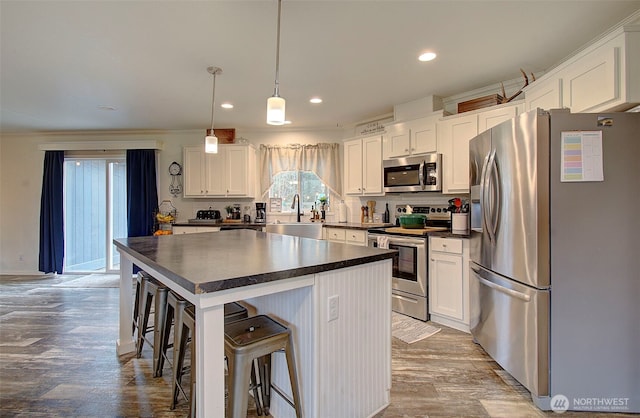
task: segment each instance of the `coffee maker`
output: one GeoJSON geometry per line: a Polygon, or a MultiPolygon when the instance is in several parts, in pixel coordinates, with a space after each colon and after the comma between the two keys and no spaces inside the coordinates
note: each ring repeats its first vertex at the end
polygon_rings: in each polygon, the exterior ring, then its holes
{"type": "Polygon", "coordinates": [[[266,203],[264,202],[257,202],[255,203],[256,207],[256,212],[255,223],[266,223],[266,203]]]}

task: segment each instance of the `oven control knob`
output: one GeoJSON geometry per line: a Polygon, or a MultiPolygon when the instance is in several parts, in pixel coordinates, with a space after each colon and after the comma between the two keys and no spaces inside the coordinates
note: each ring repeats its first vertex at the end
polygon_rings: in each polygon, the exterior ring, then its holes
{"type": "Polygon", "coordinates": [[[437,211],[439,213],[442,211],[441,208],[438,208],[437,211]]]}

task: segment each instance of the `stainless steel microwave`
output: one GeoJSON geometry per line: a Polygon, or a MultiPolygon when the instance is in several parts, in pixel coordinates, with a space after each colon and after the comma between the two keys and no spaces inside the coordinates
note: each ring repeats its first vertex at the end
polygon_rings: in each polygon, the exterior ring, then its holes
{"type": "Polygon", "coordinates": [[[442,154],[433,153],[417,156],[387,160],[383,160],[383,175],[384,191],[387,193],[400,192],[417,192],[438,191],[442,191],[442,154]]]}

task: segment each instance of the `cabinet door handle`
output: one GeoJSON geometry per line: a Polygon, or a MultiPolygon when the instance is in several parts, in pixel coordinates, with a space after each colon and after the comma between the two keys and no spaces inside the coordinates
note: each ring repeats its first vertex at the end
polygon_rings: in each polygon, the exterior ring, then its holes
{"type": "Polygon", "coordinates": [[[405,152],[409,152],[409,149],[404,149],[405,152]]]}

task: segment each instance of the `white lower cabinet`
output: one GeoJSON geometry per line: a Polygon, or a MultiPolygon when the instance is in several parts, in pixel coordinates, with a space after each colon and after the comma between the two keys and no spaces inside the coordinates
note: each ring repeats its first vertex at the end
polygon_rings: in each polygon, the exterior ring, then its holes
{"type": "Polygon", "coordinates": [[[469,245],[467,239],[456,238],[430,237],[429,252],[429,310],[432,322],[439,323],[469,333],[469,280],[468,267],[469,245]]]}
{"type": "Polygon", "coordinates": [[[323,233],[324,239],[335,242],[348,243],[346,244],[365,246],[367,245],[367,232],[363,230],[325,227],[323,229],[323,233]]]}
{"type": "Polygon", "coordinates": [[[208,232],[218,232],[222,229],[220,227],[202,226],[173,226],[172,232],[174,235],[183,234],[199,233],[208,232]]]}

